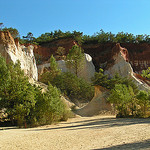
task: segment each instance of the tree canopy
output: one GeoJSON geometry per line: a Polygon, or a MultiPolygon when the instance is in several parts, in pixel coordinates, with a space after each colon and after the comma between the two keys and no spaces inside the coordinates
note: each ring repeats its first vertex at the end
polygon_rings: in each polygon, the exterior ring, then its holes
{"type": "Polygon", "coordinates": [[[80,49],[82,48],[76,45],[74,45],[69,51],[69,52],[66,58],[66,64],[68,68],[72,69],[73,72],[78,76],[79,73],[83,67],[84,63],[84,54],[82,49],[80,49]]]}

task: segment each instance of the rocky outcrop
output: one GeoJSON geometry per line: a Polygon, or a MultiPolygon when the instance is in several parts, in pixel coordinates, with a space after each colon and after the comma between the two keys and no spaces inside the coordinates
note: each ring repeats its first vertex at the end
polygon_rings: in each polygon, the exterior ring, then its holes
{"type": "Polygon", "coordinates": [[[113,77],[117,72],[120,76],[124,77],[128,77],[132,75],[130,74],[133,74],[133,70],[131,66],[128,61],[128,52],[126,48],[122,48],[118,42],[114,48],[113,46],[112,52],[114,55],[112,57],[113,63],[109,64],[107,64],[107,68],[104,73],[109,75],[109,77],[113,77]]]}
{"type": "MultiPolygon", "coordinates": [[[[79,71],[78,76],[79,77],[83,78],[87,81],[91,82],[91,78],[94,76],[95,72],[95,66],[93,65],[92,58],[90,55],[86,54],[85,53],[85,58],[82,69],[79,71]]],[[[70,72],[74,73],[74,71],[67,68],[66,65],[66,64],[64,60],[60,60],[58,61],[57,61],[59,69],[63,72],[70,72]]],[[[38,70],[39,76],[44,72],[46,71],[43,71],[47,68],[48,69],[50,65],[49,63],[44,63],[46,64],[38,65],[38,70]]]]}
{"type": "Polygon", "coordinates": [[[131,44],[125,45],[123,44],[121,45],[127,48],[129,53],[130,63],[134,71],[134,72],[139,73],[141,73],[142,70],[146,70],[150,65],[150,44],[145,43],[142,43],[138,44],[131,44]]]}
{"type": "Polygon", "coordinates": [[[110,103],[107,102],[107,98],[109,95],[109,91],[106,89],[100,86],[95,86],[95,94],[93,98],[87,105],[80,109],[75,110],[75,113],[81,116],[88,117],[86,116],[91,116],[101,114],[110,114],[114,113],[113,110],[113,108],[110,103]]]}
{"type": "Polygon", "coordinates": [[[70,38],[55,39],[55,40],[49,42],[41,43],[41,45],[34,45],[34,53],[38,60],[39,56],[42,62],[47,61],[48,61],[52,54],[55,55],[56,55],[56,50],[57,52],[58,47],[62,47],[65,48],[65,55],[67,55],[69,51],[69,49],[71,49],[73,45],[76,45],[77,43],[74,39],[70,37],[70,38]]]}
{"type": "Polygon", "coordinates": [[[128,55],[127,55],[128,53],[126,48],[123,48],[119,45],[121,44],[116,44],[116,45],[112,50],[112,51],[114,54],[113,58],[112,56],[113,62],[113,63],[106,65],[109,66],[105,71],[104,73],[109,75],[109,77],[113,77],[117,72],[120,76],[125,77],[132,78],[132,79],[136,85],[137,85],[140,90],[146,90],[146,91],[150,90],[150,86],[143,80],[139,78],[137,78],[138,75],[134,73],[132,68],[129,62],[128,61],[128,55]]]}
{"type": "MultiPolygon", "coordinates": [[[[148,68],[150,65],[150,58],[149,60],[150,54],[150,44],[146,43],[121,43],[121,46],[127,48],[129,61],[134,71],[134,72],[139,73],[143,70],[148,68]]],[[[112,61],[113,54],[112,49],[116,44],[117,43],[96,43],[88,42],[82,44],[82,49],[83,47],[85,53],[89,54],[93,59],[93,63],[95,66],[97,72],[99,69],[99,67],[103,67],[104,69],[107,67],[106,62],[107,62],[110,64],[112,61]]],[[[57,39],[49,42],[41,43],[40,46],[35,46],[34,51],[35,55],[43,61],[47,61],[53,53],[54,56],[58,47],[64,47],[67,55],[68,52],[70,48],[71,49],[73,45],[74,45],[78,43],[72,38],[64,38],[62,39],[57,39]]]]}
{"type": "Polygon", "coordinates": [[[17,60],[19,60],[21,64],[21,69],[24,70],[25,74],[31,78],[35,79],[33,80],[38,80],[38,74],[37,70],[36,63],[33,52],[34,47],[31,45],[30,45],[27,47],[23,46],[25,45],[20,45],[18,40],[14,40],[10,33],[7,31],[3,31],[5,32],[0,31],[0,52],[2,56],[6,59],[6,62],[13,61],[15,64],[17,60]]]}
{"type": "MultiPolygon", "coordinates": [[[[150,65],[150,44],[146,43],[121,43],[121,46],[126,48],[128,51],[128,60],[130,63],[132,67],[134,72],[139,73],[141,73],[142,70],[147,69],[150,65]]],[[[100,66],[106,68],[107,66],[106,62],[110,63],[109,64],[113,61],[112,59],[113,55],[114,55],[112,50],[116,43],[103,43],[105,44],[99,43],[86,43],[82,45],[82,46],[85,52],[89,54],[93,59],[94,66],[95,65],[97,72],[100,66]]]]}

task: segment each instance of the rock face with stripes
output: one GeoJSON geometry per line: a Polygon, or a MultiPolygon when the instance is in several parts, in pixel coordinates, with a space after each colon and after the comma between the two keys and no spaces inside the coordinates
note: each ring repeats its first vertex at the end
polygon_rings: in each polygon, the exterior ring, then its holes
{"type": "Polygon", "coordinates": [[[5,58],[7,63],[11,61],[15,63],[16,63],[17,60],[19,60],[21,65],[21,69],[24,70],[25,75],[26,75],[30,78],[35,79],[33,80],[38,80],[38,75],[36,63],[33,51],[34,47],[31,45],[30,45],[27,47],[23,46],[25,45],[20,45],[18,40],[16,38],[15,41],[9,32],[10,31],[0,31],[0,51],[1,55],[5,58]]]}
{"type": "Polygon", "coordinates": [[[117,72],[121,77],[126,77],[131,78],[136,85],[137,85],[140,90],[144,90],[148,91],[150,90],[150,86],[143,80],[139,78],[138,78],[137,74],[134,73],[130,63],[129,64],[128,60],[126,56],[127,52],[127,49],[120,46],[120,44],[116,44],[116,45],[112,50],[114,55],[113,58],[113,62],[111,64],[107,64],[108,67],[107,68],[104,73],[107,74],[108,74],[109,77],[113,77],[117,72]]]}

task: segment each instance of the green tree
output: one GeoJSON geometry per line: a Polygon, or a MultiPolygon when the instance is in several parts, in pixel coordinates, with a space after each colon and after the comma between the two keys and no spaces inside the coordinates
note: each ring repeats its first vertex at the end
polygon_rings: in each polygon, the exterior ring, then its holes
{"type": "Polygon", "coordinates": [[[76,99],[80,101],[81,102],[86,102],[91,100],[94,94],[94,89],[92,85],[84,80],[85,79],[80,78],[79,79],[76,75],[69,72],[65,72],[67,73],[63,73],[59,75],[54,79],[53,84],[58,88],[73,101],[76,99]]]}
{"type": "MultiPolygon", "coordinates": [[[[28,121],[28,116],[30,112],[30,109],[34,107],[35,103],[34,93],[34,89],[28,81],[27,77],[24,76],[24,72],[20,70],[20,64],[19,62],[14,65],[13,62],[6,66],[4,62],[3,63],[5,67],[1,68],[0,69],[2,69],[0,72],[4,70],[7,80],[4,80],[3,83],[2,83],[4,87],[1,89],[0,94],[1,100],[0,104],[0,108],[5,108],[5,113],[8,114],[8,117],[12,122],[17,121],[18,126],[19,125],[22,125],[28,121]],[[9,77],[9,81],[7,77],[7,75],[9,77]]],[[[3,77],[2,75],[0,81],[4,78],[3,77]]],[[[1,58],[1,62],[3,61],[1,58]]]]}
{"type": "Polygon", "coordinates": [[[68,118],[68,110],[67,112],[66,107],[62,100],[60,98],[60,91],[55,87],[54,87],[50,84],[49,83],[48,88],[46,93],[43,93],[43,96],[39,96],[42,98],[38,98],[38,100],[36,104],[35,112],[37,117],[37,120],[39,124],[52,124],[50,123],[66,119],[68,118]]]}
{"type": "Polygon", "coordinates": [[[13,38],[19,38],[20,37],[19,32],[17,29],[11,27],[9,28],[4,27],[6,28],[3,28],[3,31],[9,31],[11,34],[13,38]]]}
{"type": "Polygon", "coordinates": [[[146,112],[149,107],[150,109],[150,93],[149,93],[145,91],[141,91],[137,94],[138,104],[141,106],[142,116],[146,117],[146,112]]]}
{"type": "Polygon", "coordinates": [[[27,35],[28,36],[23,36],[24,40],[25,38],[27,42],[33,42],[34,37],[33,36],[32,32],[28,32],[27,35]]]}
{"type": "Polygon", "coordinates": [[[10,77],[10,73],[7,66],[5,59],[1,56],[1,53],[0,56],[0,109],[4,108],[5,102],[7,98],[6,99],[7,92],[8,86],[9,88],[10,77]]]}
{"type": "Polygon", "coordinates": [[[149,81],[150,79],[150,68],[149,66],[146,70],[142,70],[142,72],[141,76],[147,78],[149,81]]]}
{"type": "Polygon", "coordinates": [[[92,77],[92,81],[94,85],[98,85],[102,86],[106,88],[109,88],[109,82],[108,75],[104,75],[104,72],[102,68],[101,69],[100,67],[99,72],[95,72],[95,74],[93,78],[92,77]]]}
{"type": "Polygon", "coordinates": [[[130,106],[132,100],[134,95],[131,95],[131,93],[133,90],[131,86],[128,87],[124,84],[116,84],[114,88],[114,89],[111,90],[111,93],[109,97],[108,96],[108,100],[109,102],[114,104],[118,112],[117,116],[120,117],[125,117],[129,116],[130,112],[129,110],[130,106]]]}
{"type": "Polygon", "coordinates": [[[56,54],[57,54],[62,57],[65,55],[65,48],[63,47],[58,47],[57,52],[56,50],[56,54]]]}
{"type": "Polygon", "coordinates": [[[68,68],[73,70],[74,73],[78,76],[79,71],[83,68],[84,62],[84,54],[81,48],[82,47],[80,47],[76,45],[75,45],[71,48],[73,49],[70,49],[66,59],[66,64],[68,68]]]}
{"type": "Polygon", "coordinates": [[[54,78],[61,73],[61,71],[58,67],[58,65],[55,58],[54,59],[53,54],[50,59],[50,70],[42,74],[41,77],[40,81],[46,84],[48,84],[49,81],[50,83],[53,82],[54,78]]]}

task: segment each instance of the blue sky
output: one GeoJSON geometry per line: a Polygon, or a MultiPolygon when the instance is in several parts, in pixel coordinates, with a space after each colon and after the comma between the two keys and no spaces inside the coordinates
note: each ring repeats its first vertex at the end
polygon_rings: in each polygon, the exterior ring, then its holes
{"type": "Polygon", "coordinates": [[[77,31],[81,31],[85,34],[92,35],[96,32],[99,32],[101,28],[106,32],[110,32],[114,33],[121,32],[121,31],[135,34],[150,34],[150,0],[1,0],[0,5],[1,3],[0,14],[0,22],[4,23],[4,26],[9,27],[17,28],[21,36],[25,35],[29,32],[32,32],[35,37],[39,37],[42,33],[54,31],[59,29],[63,31],[71,31],[75,30],[77,31]]]}

